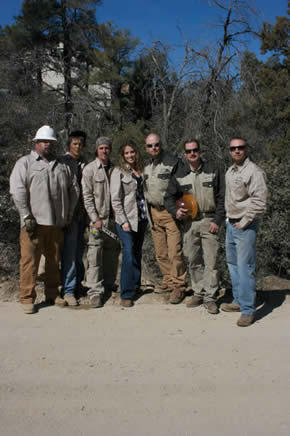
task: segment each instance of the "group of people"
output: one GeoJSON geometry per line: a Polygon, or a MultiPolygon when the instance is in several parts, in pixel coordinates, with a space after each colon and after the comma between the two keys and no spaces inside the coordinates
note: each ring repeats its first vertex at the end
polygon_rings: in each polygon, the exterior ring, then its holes
{"type": "Polygon", "coordinates": [[[266,207],[267,190],[264,171],[248,158],[248,145],[245,139],[237,137],[231,139],[229,149],[233,164],[224,175],[218,167],[202,160],[199,140],[193,139],[185,140],[183,156],[179,158],[163,149],[158,135],[152,132],[146,137],[145,149],[151,159],[144,165],[139,149],[133,141],[129,140],[120,147],[118,165],[114,166],[110,158],[112,147],[110,138],[103,136],[96,139],[96,159],[86,165],[82,153],[86,143],[86,134],[82,131],[71,132],[67,143],[68,151],[65,155],[57,158],[54,151],[57,136],[50,126],[42,126],[34,136],[35,149],[17,161],[10,177],[10,191],[20,215],[21,226],[20,239],[21,254],[20,267],[20,302],[25,313],[35,313],[35,287],[41,254],[45,255],[45,298],[48,303],[74,306],[78,304],[77,297],[80,288],[85,284],[92,307],[103,307],[105,290],[115,291],[121,241],[122,255],[120,286],[121,305],[127,308],[133,306],[135,296],[140,291],[142,249],[146,228],[151,228],[156,257],[162,276],[162,282],[153,289],[157,293],[170,293],[169,300],[170,304],[178,304],[184,299],[186,287],[186,272],[184,256],[187,260],[191,288],[194,294],[187,303],[188,308],[203,305],[210,314],[217,314],[219,310],[216,301],[219,285],[217,262],[219,230],[226,217],[226,256],[232,283],[233,303],[222,303],[221,310],[242,312],[237,324],[241,326],[248,326],[254,321],[256,288],[255,277],[256,255],[256,237],[260,219],[266,207]],[[86,273],[83,262],[85,232],[87,236],[86,273]]]}

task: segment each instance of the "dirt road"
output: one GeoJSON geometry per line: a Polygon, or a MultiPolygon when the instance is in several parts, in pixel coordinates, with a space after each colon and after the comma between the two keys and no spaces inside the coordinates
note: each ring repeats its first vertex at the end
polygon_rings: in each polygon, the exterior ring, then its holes
{"type": "Polygon", "coordinates": [[[251,435],[288,436],[290,432],[290,349],[289,342],[290,320],[290,301],[288,296],[284,302],[249,328],[240,328],[235,325],[238,315],[221,313],[217,316],[207,314],[202,307],[190,310],[183,305],[149,304],[138,302],[133,309],[122,309],[116,305],[107,305],[101,310],[88,310],[51,307],[42,308],[36,315],[24,315],[17,303],[0,303],[0,383],[0,423],[2,436],[90,435],[117,436],[174,435],[182,436],[201,435],[244,436],[251,435]]]}

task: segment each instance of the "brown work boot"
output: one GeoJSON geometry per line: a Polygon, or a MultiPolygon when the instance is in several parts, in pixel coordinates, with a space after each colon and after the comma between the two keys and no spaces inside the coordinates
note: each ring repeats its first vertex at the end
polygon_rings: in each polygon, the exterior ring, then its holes
{"type": "Polygon", "coordinates": [[[159,284],[161,285],[156,285],[158,286],[154,289],[154,293],[158,294],[162,294],[171,292],[173,290],[169,288],[167,284],[159,284]]]}
{"type": "Polygon", "coordinates": [[[120,304],[121,306],[125,308],[128,308],[133,306],[133,301],[130,299],[122,299],[121,297],[120,304]]]}
{"type": "Polygon", "coordinates": [[[101,295],[95,295],[90,297],[90,303],[92,308],[99,308],[103,306],[103,299],[101,295]]]}
{"type": "Polygon", "coordinates": [[[253,323],[254,319],[254,315],[249,315],[241,314],[241,315],[237,322],[237,325],[241,327],[245,327],[249,326],[253,323]]]}
{"type": "Polygon", "coordinates": [[[195,295],[193,296],[187,301],[186,306],[190,308],[197,307],[203,303],[203,298],[199,296],[195,295]]]}
{"type": "Polygon", "coordinates": [[[213,314],[218,314],[219,312],[219,310],[215,302],[213,301],[208,302],[204,303],[204,306],[208,313],[213,314]]]}
{"type": "Polygon", "coordinates": [[[77,300],[76,299],[73,295],[69,294],[65,294],[67,295],[64,295],[64,300],[67,304],[69,306],[77,306],[78,304],[77,300]]]}
{"type": "Polygon", "coordinates": [[[220,305],[222,311],[229,312],[240,312],[240,308],[239,304],[233,302],[231,303],[222,303],[221,306],[220,305]]]}
{"type": "Polygon", "coordinates": [[[34,304],[33,303],[29,303],[27,304],[21,304],[23,311],[26,314],[32,314],[36,313],[36,309],[34,304]]]}
{"type": "Polygon", "coordinates": [[[169,303],[174,304],[178,304],[184,299],[185,295],[185,293],[183,289],[178,289],[178,288],[172,291],[169,299],[169,303]]]}

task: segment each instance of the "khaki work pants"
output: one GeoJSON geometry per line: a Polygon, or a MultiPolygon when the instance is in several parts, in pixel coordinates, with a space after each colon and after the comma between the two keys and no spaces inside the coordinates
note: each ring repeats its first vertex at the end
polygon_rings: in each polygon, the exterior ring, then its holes
{"type": "Polygon", "coordinates": [[[59,294],[58,288],[60,285],[60,275],[59,268],[60,256],[63,240],[63,232],[60,227],[52,226],[46,226],[38,225],[35,231],[30,235],[23,226],[20,233],[20,247],[21,251],[20,268],[20,302],[23,304],[29,304],[34,303],[36,296],[35,288],[40,259],[42,253],[45,257],[45,273],[44,277],[45,293],[46,299],[54,300],[59,294]]]}
{"type": "Polygon", "coordinates": [[[165,210],[159,211],[151,206],[151,214],[153,223],[152,236],[155,249],[156,258],[163,276],[163,281],[162,283],[170,288],[183,287],[185,286],[185,279],[186,273],[183,260],[181,237],[181,233],[175,221],[169,213],[165,210]]]}
{"type": "MultiPolygon", "coordinates": [[[[118,268],[120,249],[120,245],[119,241],[113,239],[100,231],[99,231],[95,237],[89,230],[87,258],[88,264],[86,274],[86,285],[89,289],[87,293],[89,296],[102,295],[106,289],[113,289],[115,286],[118,268]]],[[[110,222],[108,228],[116,234],[116,230],[114,222],[110,222]]]]}
{"type": "Polygon", "coordinates": [[[204,302],[214,301],[214,296],[219,287],[219,281],[217,267],[217,254],[219,246],[217,234],[210,233],[209,228],[212,218],[207,217],[197,221],[185,222],[183,225],[183,246],[184,254],[188,261],[188,265],[191,281],[191,285],[195,295],[203,297],[204,302]]]}

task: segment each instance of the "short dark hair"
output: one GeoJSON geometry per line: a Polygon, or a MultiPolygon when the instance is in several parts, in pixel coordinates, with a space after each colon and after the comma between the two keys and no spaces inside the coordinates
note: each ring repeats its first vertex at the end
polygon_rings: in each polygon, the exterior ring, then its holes
{"type": "Polygon", "coordinates": [[[198,148],[200,148],[200,144],[198,140],[195,138],[190,138],[192,139],[188,139],[184,141],[184,145],[183,147],[185,151],[186,147],[185,149],[186,144],[194,142],[197,144],[198,148]]]}
{"type": "Polygon", "coordinates": [[[245,144],[246,148],[247,146],[248,148],[249,144],[246,139],[241,136],[240,136],[236,135],[238,136],[233,136],[230,140],[230,144],[232,140],[242,140],[245,144]]]}
{"type": "Polygon", "coordinates": [[[84,131],[80,130],[75,130],[71,132],[70,131],[67,142],[67,146],[69,149],[72,139],[75,138],[83,138],[83,146],[87,145],[86,144],[86,141],[87,135],[84,131]]]}

